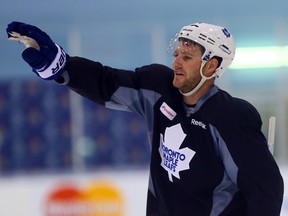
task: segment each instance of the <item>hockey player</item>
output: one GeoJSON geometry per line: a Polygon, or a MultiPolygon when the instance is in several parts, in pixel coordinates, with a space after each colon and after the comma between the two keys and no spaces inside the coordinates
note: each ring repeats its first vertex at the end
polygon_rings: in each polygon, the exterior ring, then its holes
{"type": "Polygon", "coordinates": [[[280,215],[283,195],[283,181],[277,165],[267,146],[267,142],[261,130],[261,119],[256,109],[247,101],[233,97],[215,85],[215,79],[221,76],[224,71],[232,62],[235,52],[234,40],[230,32],[225,28],[219,26],[203,23],[195,23],[183,27],[178,34],[171,42],[169,47],[174,56],[173,69],[157,64],[153,64],[137,68],[133,71],[117,69],[83,58],[70,56],[44,32],[34,26],[18,22],[11,22],[7,28],[8,38],[23,42],[26,46],[22,54],[23,59],[30,65],[35,73],[44,80],[54,80],[60,84],[64,85],[83,96],[108,108],[133,111],[143,117],[148,129],[149,140],[151,145],[151,156],[149,185],[147,201],[147,216],[274,216],[280,215]]]}

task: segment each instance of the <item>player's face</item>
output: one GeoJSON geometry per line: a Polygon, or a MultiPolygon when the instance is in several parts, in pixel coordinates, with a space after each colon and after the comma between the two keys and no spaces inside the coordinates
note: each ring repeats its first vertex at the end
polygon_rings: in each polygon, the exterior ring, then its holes
{"type": "Polygon", "coordinates": [[[201,79],[200,71],[202,54],[200,46],[196,45],[193,43],[184,42],[180,41],[179,46],[175,49],[174,54],[174,58],[175,58],[173,63],[174,73],[173,85],[177,88],[178,88],[184,93],[188,92],[195,88],[200,81],[201,79]]]}

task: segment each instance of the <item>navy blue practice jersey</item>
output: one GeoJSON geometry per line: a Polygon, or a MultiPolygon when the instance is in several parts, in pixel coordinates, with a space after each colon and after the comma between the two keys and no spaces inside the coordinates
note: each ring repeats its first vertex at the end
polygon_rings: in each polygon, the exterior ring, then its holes
{"type": "Polygon", "coordinates": [[[67,69],[69,80],[68,87],[85,97],[108,108],[134,112],[143,118],[147,126],[151,150],[151,155],[149,185],[147,200],[147,216],[272,216],[280,215],[283,193],[283,181],[276,162],[268,150],[266,138],[261,131],[261,119],[257,111],[251,104],[244,100],[235,98],[224,91],[215,86],[200,99],[194,107],[189,107],[183,103],[183,97],[172,84],[173,76],[173,70],[163,65],[154,64],[138,68],[134,71],[115,69],[87,59],[76,57],[70,57],[67,69]]]}

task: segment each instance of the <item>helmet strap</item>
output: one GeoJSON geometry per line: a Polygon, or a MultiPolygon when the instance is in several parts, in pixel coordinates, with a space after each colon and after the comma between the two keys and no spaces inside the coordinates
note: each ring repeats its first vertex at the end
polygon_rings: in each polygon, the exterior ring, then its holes
{"type": "Polygon", "coordinates": [[[195,88],[190,91],[191,92],[183,93],[179,88],[179,91],[182,95],[188,97],[186,96],[190,96],[192,95],[203,85],[205,81],[210,79],[216,76],[216,74],[215,73],[209,77],[203,75],[203,68],[207,61],[203,61],[203,59],[201,64],[200,71],[201,79],[200,81],[195,88]]]}

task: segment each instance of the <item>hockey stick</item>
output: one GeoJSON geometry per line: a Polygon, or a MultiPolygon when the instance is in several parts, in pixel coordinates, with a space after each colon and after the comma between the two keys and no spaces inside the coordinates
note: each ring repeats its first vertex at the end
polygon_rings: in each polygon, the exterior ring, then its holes
{"type": "Polygon", "coordinates": [[[272,116],[269,119],[268,137],[268,147],[272,155],[273,155],[274,151],[274,147],[275,135],[276,119],[276,117],[272,116]]]}

